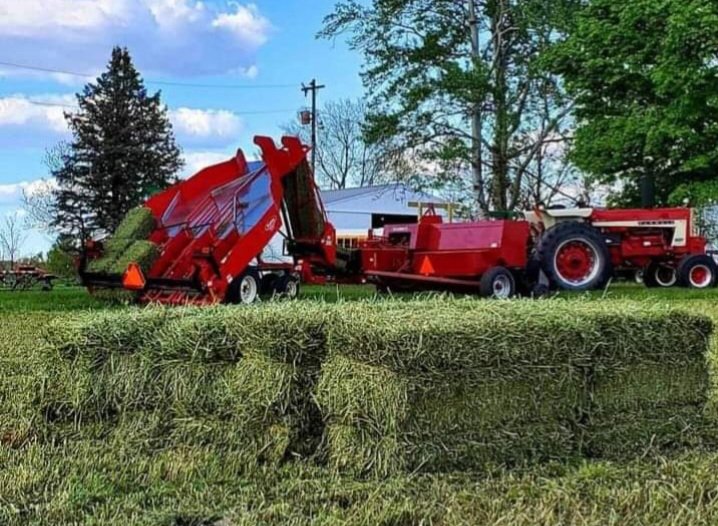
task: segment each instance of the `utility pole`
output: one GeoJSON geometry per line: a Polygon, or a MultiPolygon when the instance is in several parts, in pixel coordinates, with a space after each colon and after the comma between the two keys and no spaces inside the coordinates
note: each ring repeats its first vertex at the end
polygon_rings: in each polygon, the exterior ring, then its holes
{"type": "MultiPolygon", "coordinates": [[[[471,119],[473,150],[476,156],[473,165],[474,183],[473,185],[475,198],[479,211],[479,217],[483,216],[483,212],[480,207],[483,203],[484,194],[482,138],[482,100],[477,100],[474,106],[471,119]]],[[[481,59],[479,21],[477,16],[475,0],[468,0],[468,22],[470,27],[471,39],[471,55],[474,62],[474,68],[481,59]]]]}
{"type": "Polygon", "coordinates": [[[305,98],[311,91],[311,141],[312,153],[311,160],[312,172],[315,173],[317,144],[317,92],[327,86],[323,85],[318,85],[316,79],[312,79],[308,86],[302,84],[302,91],[304,92],[305,98]]]}

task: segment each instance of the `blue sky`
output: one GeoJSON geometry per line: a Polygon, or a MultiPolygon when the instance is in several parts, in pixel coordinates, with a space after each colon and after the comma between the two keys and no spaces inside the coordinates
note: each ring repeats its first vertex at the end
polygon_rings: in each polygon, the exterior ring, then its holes
{"type": "MultiPolygon", "coordinates": [[[[248,89],[215,89],[147,83],[151,90],[161,89],[187,162],[187,173],[232,155],[237,146],[253,153],[251,142],[255,133],[279,137],[282,125],[296,118],[296,112],[307,104],[299,86],[314,77],[328,86],[320,94],[320,101],[363,95],[359,72],[362,58],[343,43],[314,39],[324,16],[330,12],[337,0],[254,0],[250,1],[200,0],[0,0],[0,63],[25,65],[59,71],[97,75],[104,67],[114,43],[128,46],[137,66],[147,80],[181,83],[244,86],[248,89]],[[278,88],[261,88],[268,85],[290,85],[278,88]]],[[[0,64],[0,218],[19,210],[21,191],[47,176],[42,160],[45,149],[67,136],[61,113],[74,103],[73,96],[89,79],[65,74],[26,70],[0,64]]],[[[47,249],[49,237],[33,231],[24,245],[24,253],[47,249]]]]}

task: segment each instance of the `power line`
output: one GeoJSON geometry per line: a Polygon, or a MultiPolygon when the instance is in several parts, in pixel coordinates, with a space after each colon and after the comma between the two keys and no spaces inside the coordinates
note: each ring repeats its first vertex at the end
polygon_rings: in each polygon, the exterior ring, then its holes
{"type": "MultiPolygon", "coordinates": [[[[234,114],[239,115],[254,115],[275,114],[292,113],[296,112],[296,109],[259,110],[237,111],[224,108],[222,111],[230,111],[234,114]]],[[[75,110],[79,109],[78,106],[74,105],[33,100],[22,98],[23,101],[34,105],[46,107],[61,107],[75,110]]]]}
{"type": "MultiPolygon", "coordinates": [[[[297,84],[254,84],[234,85],[194,83],[188,83],[147,79],[144,79],[144,83],[164,86],[182,87],[204,89],[283,89],[296,88],[297,84]]],[[[0,61],[0,66],[12,67],[19,69],[72,76],[76,77],[92,79],[97,77],[93,75],[50,68],[0,61]]]]}

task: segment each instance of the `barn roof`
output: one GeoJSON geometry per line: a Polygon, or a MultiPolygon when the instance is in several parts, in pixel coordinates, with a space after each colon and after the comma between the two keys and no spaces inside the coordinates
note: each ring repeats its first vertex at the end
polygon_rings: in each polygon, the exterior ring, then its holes
{"type": "Polygon", "coordinates": [[[337,190],[328,190],[321,191],[321,197],[328,211],[337,210],[348,210],[357,211],[399,213],[408,210],[410,202],[434,203],[438,204],[445,203],[445,200],[427,193],[415,190],[403,183],[393,183],[389,184],[368,187],[337,190]]]}

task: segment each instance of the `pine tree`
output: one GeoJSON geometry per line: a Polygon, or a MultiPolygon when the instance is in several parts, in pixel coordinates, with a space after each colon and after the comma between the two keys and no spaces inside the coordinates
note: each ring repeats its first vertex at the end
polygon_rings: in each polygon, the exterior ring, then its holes
{"type": "Polygon", "coordinates": [[[88,84],[77,98],[79,111],[65,115],[74,138],[69,148],[64,150],[51,171],[59,186],[55,193],[55,215],[54,226],[64,235],[70,235],[79,240],[101,233],[112,233],[129,210],[142,202],[151,194],[168,186],[182,165],[179,149],[176,145],[166,108],[160,102],[160,92],[149,95],[127,49],[115,47],[107,69],[94,83],[88,84]]]}

